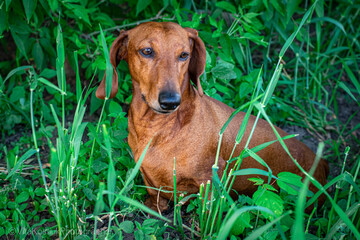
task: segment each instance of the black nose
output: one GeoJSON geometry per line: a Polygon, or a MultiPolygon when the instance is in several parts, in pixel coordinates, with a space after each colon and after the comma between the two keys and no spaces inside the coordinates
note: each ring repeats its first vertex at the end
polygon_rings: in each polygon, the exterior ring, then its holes
{"type": "Polygon", "coordinates": [[[173,110],[177,108],[180,104],[181,100],[181,96],[177,92],[173,92],[166,91],[159,93],[159,97],[158,99],[160,106],[163,110],[173,110]]]}

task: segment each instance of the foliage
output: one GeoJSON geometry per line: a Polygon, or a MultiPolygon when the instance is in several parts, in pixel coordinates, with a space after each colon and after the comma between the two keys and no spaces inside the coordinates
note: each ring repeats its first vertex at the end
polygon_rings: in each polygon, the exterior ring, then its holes
{"type": "MultiPolygon", "coordinates": [[[[138,239],[160,239],[175,235],[179,238],[232,239],[254,238],[271,239],[296,237],[305,238],[359,238],[360,191],[359,176],[359,97],[360,93],[359,70],[359,48],[358,5],[351,2],[299,1],[260,1],[234,0],[230,1],[150,0],[129,1],[117,0],[104,1],[86,0],[81,1],[7,0],[0,3],[0,44],[4,51],[0,51],[0,118],[3,122],[1,130],[0,177],[0,237],[78,239],[123,237],[130,234],[138,239]],[[326,148],[317,152],[341,170],[317,193],[307,193],[305,182],[314,180],[307,175],[302,183],[299,176],[288,173],[272,174],[270,169],[262,172],[256,169],[234,171],[232,175],[218,179],[215,162],[213,181],[201,187],[199,195],[184,196],[177,192],[172,216],[162,216],[141,204],[146,199],[146,191],[139,173],[140,161],[135,165],[130,149],[125,140],[128,133],[125,109],[131,100],[131,79],[126,62],[119,64],[119,91],[115,99],[102,102],[94,96],[95,80],[102,79],[107,65],[107,50],[119,31],[148,20],[157,21],[174,21],[183,26],[197,29],[207,48],[206,70],[201,79],[205,93],[237,109],[263,117],[270,123],[299,126],[326,144],[326,148]],[[250,174],[264,175],[275,180],[280,188],[279,192],[261,178],[251,178],[259,189],[251,196],[240,195],[234,200],[228,196],[233,177],[250,174]],[[307,213],[304,209],[315,202],[321,192],[327,195],[327,200],[322,209],[307,213]],[[351,113],[343,114],[345,108],[351,113]]],[[[241,165],[241,159],[249,155],[262,163],[256,152],[262,145],[254,149],[244,149],[243,154],[232,159],[241,165]]],[[[238,142],[243,138],[240,130],[238,142]]]]}

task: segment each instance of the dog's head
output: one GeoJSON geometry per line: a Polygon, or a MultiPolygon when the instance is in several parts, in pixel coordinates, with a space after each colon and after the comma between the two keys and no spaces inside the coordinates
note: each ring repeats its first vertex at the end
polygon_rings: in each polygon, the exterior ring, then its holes
{"type": "MultiPolygon", "coordinates": [[[[158,113],[170,113],[176,110],[180,106],[182,94],[189,83],[187,80],[190,78],[196,85],[200,96],[204,94],[201,86],[199,77],[205,71],[206,53],[205,47],[196,30],[189,28],[183,28],[176,23],[166,22],[159,23],[155,22],[148,22],[140,25],[133,29],[126,31],[122,31],[112,45],[110,51],[110,61],[114,68],[112,88],[110,98],[112,98],[116,95],[118,88],[118,77],[115,68],[123,58],[128,63],[132,81],[139,87],[143,99],[150,108],[158,113]]],[[[101,99],[105,99],[105,76],[96,92],[96,96],[101,99]]]]}

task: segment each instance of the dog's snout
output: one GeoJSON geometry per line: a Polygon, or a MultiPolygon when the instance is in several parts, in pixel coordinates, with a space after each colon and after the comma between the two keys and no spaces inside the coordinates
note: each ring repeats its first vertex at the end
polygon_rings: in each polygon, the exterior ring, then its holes
{"type": "Polygon", "coordinates": [[[159,98],[158,99],[160,106],[163,110],[174,110],[179,106],[181,102],[181,98],[180,94],[176,92],[164,91],[159,94],[159,98]]]}

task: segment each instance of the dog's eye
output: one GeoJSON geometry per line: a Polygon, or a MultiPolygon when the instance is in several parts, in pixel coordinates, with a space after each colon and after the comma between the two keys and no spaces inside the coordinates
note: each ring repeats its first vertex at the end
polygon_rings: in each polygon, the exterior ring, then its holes
{"type": "Polygon", "coordinates": [[[179,58],[181,61],[185,61],[189,56],[189,53],[185,52],[182,52],[179,57],[179,58]]]}
{"type": "Polygon", "coordinates": [[[139,51],[142,56],[150,58],[151,57],[153,57],[154,53],[153,49],[151,48],[144,48],[139,51]]]}

